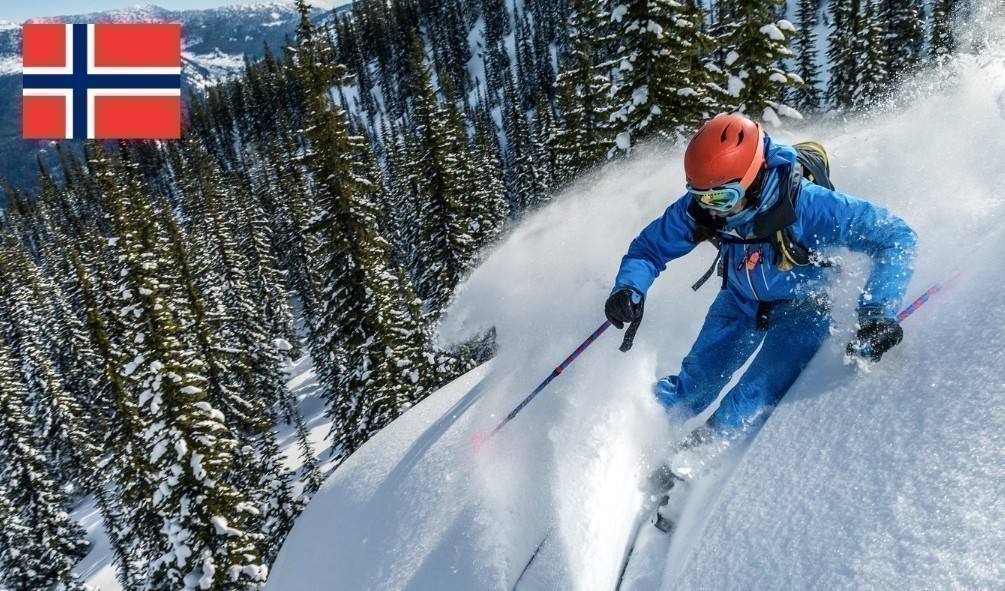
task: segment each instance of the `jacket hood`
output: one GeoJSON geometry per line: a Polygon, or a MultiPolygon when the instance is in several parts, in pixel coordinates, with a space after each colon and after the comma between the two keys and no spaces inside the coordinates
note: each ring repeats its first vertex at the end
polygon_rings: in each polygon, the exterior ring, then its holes
{"type": "Polygon", "coordinates": [[[782,186],[790,180],[794,165],[797,161],[797,152],[793,147],[775,143],[766,133],[764,142],[767,173],[761,191],[756,215],[760,215],[769,211],[777,204],[782,186]]]}
{"type": "Polygon", "coordinates": [[[768,235],[779,229],[792,224],[795,220],[795,213],[788,195],[788,187],[792,180],[792,175],[797,158],[797,152],[793,147],[776,143],[765,133],[764,146],[767,171],[759,195],[757,208],[739,213],[726,219],[726,227],[741,237],[768,235]]]}
{"type": "Polygon", "coordinates": [[[776,144],[766,132],[765,135],[764,143],[765,151],[765,156],[768,168],[774,168],[786,164],[794,164],[797,160],[797,152],[792,146],[776,144]]]}

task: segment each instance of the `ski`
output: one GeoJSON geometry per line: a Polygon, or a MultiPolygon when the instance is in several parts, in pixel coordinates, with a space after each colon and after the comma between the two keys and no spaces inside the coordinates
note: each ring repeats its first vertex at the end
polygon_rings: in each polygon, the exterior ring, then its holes
{"type": "Polygon", "coordinates": [[[662,515],[660,509],[668,504],[670,497],[670,493],[678,482],[685,483],[684,479],[672,472],[668,466],[663,466],[650,476],[649,483],[652,491],[656,491],[644,505],[635,523],[626,552],[621,564],[615,591],[620,591],[639,540],[647,522],[651,524],[664,534],[671,535],[675,527],[674,522],[662,515]],[[655,498],[655,504],[651,500],[655,498]]]}
{"type": "Polygon", "coordinates": [[[615,591],[620,591],[626,573],[640,533],[647,519],[644,515],[642,518],[638,520],[633,532],[627,552],[622,562],[617,583],[615,587],[615,591]]]}
{"type": "Polygon", "coordinates": [[[512,587],[512,591],[516,591],[517,587],[526,574],[537,557],[540,553],[543,547],[550,537],[550,532],[545,535],[534,551],[517,578],[512,587]]]}

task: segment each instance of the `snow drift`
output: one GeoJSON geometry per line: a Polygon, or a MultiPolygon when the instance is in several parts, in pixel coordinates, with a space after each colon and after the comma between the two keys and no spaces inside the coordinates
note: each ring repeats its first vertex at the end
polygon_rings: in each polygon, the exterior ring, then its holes
{"type": "MultiPolygon", "coordinates": [[[[898,588],[990,588],[1005,580],[1005,408],[1005,335],[1003,278],[1005,178],[1005,58],[991,46],[976,56],[962,56],[903,93],[897,105],[863,118],[771,132],[781,143],[817,139],[830,150],[834,183],[843,191],[884,205],[908,221],[921,237],[918,267],[907,301],[959,268],[959,278],[905,323],[906,340],[866,374],[841,364],[841,351],[852,334],[853,304],[869,267],[865,259],[846,253],[832,292],[836,302],[834,334],[718,489],[691,505],[665,557],[659,557],[661,587],[689,589],[898,588]]],[[[642,327],[631,353],[619,353],[620,332],[607,333],[496,437],[493,448],[475,453],[469,442],[473,433],[490,430],[604,319],[602,309],[621,256],[636,233],[681,193],[684,182],[680,149],[653,144],[626,161],[613,163],[585,178],[519,227],[466,282],[440,333],[447,341],[495,324],[501,349],[496,359],[436,393],[371,440],[336,471],[299,520],[274,566],[268,590],[509,589],[541,538],[550,531],[549,550],[535,566],[537,584],[550,589],[612,589],[639,497],[638,482],[683,430],[669,426],[649,393],[654,379],[677,370],[716,291],[712,284],[695,294],[689,287],[710,263],[714,251],[705,245],[671,266],[650,291],[642,327]]]]}

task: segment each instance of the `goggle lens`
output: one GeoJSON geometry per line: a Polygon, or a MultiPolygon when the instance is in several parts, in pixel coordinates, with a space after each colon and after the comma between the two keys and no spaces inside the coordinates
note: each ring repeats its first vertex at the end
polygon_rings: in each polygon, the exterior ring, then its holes
{"type": "Polygon", "coordinates": [[[724,186],[706,190],[696,189],[690,186],[687,187],[693,198],[697,201],[699,205],[705,208],[723,212],[733,209],[743,196],[744,192],[743,188],[738,185],[734,186],[724,186]]]}

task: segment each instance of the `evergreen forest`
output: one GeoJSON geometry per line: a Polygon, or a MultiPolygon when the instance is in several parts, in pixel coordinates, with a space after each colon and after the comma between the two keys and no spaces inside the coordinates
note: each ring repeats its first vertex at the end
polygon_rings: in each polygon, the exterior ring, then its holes
{"type": "Polygon", "coordinates": [[[955,51],[954,23],[967,18],[968,3],[940,0],[682,0],[356,0],[351,9],[320,20],[299,0],[300,24],[282,47],[266,47],[262,60],[246,59],[243,73],[189,97],[182,141],[88,143],[83,150],[59,149],[59,167],[39,166],[39,190],[27,194],[4,184],[8,205],[2,215],[0,279],[0,590],[84,590],[74,565],[89,551],[84,532],[69,513],[84,497],[93,497],[114,553],[118,581],[128,591],[258,590],[297,516],[323,482],[322,463],[338,463],[425,396],[494,355],[493,331],[447,350],[435,344],[434,330],[457,288],[495,242],[566,184],[648,142],[681,142],[715,113],[742,112],[772,128],[803,118],[857,112],[884,102],[900,83],[955,51]],[[332,427],[323,451],[312,444],[283,369],[306,354],[313,363],[332,427]],[[303,467],[294,473],[285,467],[275,431],[284,425],[296,431],[303,467]]]}

